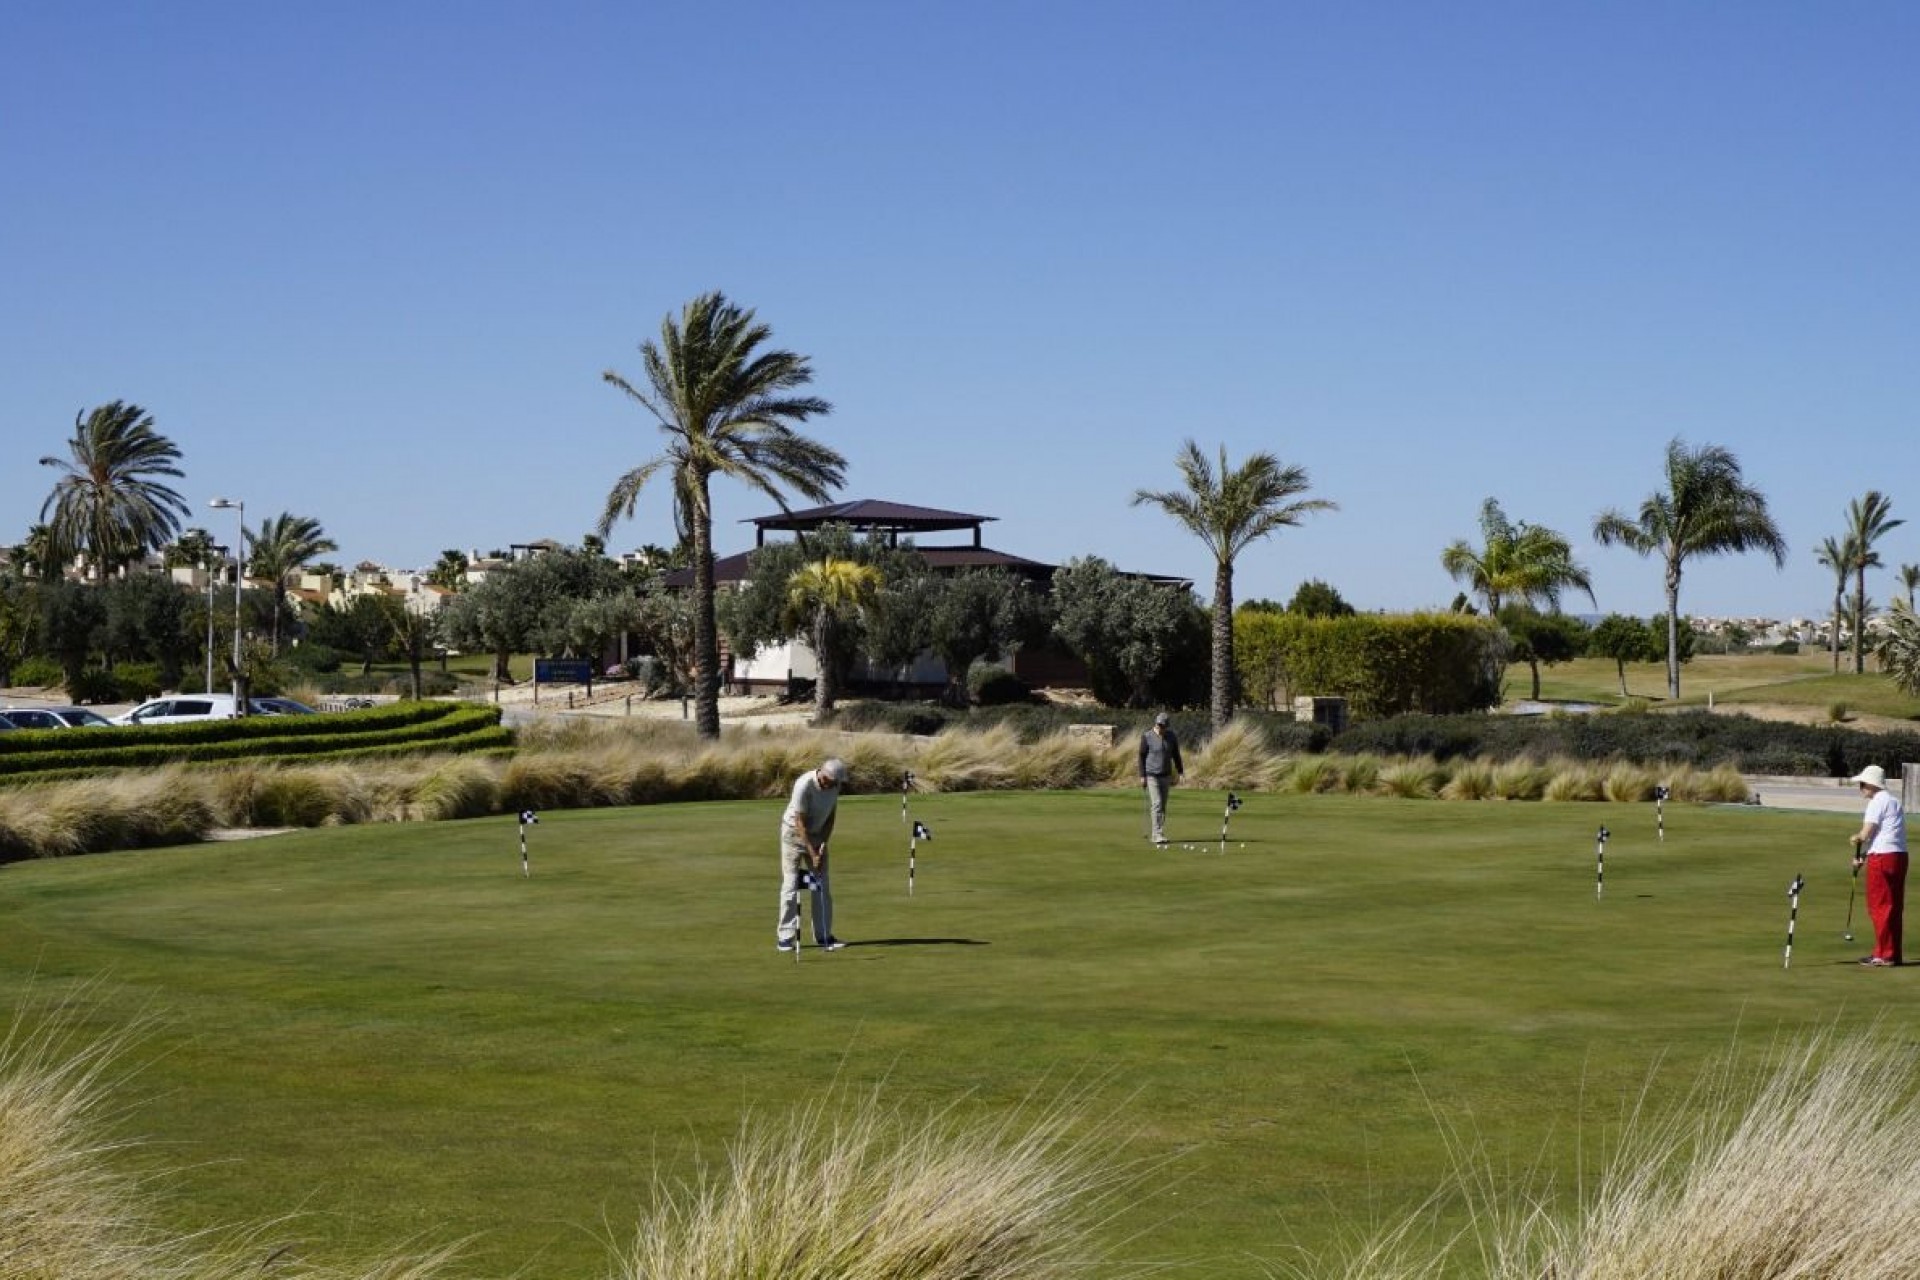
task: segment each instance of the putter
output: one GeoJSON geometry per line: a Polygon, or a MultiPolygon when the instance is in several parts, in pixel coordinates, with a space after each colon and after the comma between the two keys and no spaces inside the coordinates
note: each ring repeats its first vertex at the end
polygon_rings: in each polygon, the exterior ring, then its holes
{"type": "Polygon", "coordinates": [[[535,811],[529,808],[522,810],[519,816],[519,845],[523,871],[523,877],[530,877],[530,866],[526,833],[526,829],[529,824],[537,824],[539,820],[535,811]]]}
{"type": "Polygon", "coordinates": [[[1804,886],[1804,877],[1798,873],[1788,889],[1790,899],[1790,912],[1783,963],[1783,968],[1790,968],[1799,896],[1804,886]]]}
{"type": "Polygon", "coordinates": [[[1855,940],[1851,924],[1858,887],[1859,865],[1855,863],[1852,868],[1851,880],[1852,884],[1850,891],[1845,930],[1843,934],[1843,940],[1849,942],[1855,940]]]}

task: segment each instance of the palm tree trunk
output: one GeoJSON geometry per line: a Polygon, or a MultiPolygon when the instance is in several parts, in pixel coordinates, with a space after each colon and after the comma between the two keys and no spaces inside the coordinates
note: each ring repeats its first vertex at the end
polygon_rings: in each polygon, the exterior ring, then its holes
{"type": "Polygon", "coordinates": [[[1830,637],[1830,645],[1833,673],[1838,674],[1840,670],[1840,640],[1843,617],[1843,591],[1836,589],[1833,613],[1832,633],[1830,637]]]}
{"type": "Polygon", "coordinates": [[[1678,650],[1678,607],[1681,576],[1680,564],[1676,561],[1669,564],[1666,583],[1667,601],[1667,654],[1668,688],[1670,700],[1677,703],[1680,697],[1680,666],[1678,650]]]}
{"type": "Polygon", "coordinates": [[[720,736],[718,699],[719,667],[712,546],[711,512],[705,476],[697,479],[696,501],[691,503],[695,607],[694,612],[694,699],[696,732],[699,737],[712,740],[720,736]]]}
{"type": "MultiPolygon", "coordinates": [[[[1856,589],[1853,605],[1853,646],[1855,674],[1862,674],[1864,670],[1864,566],[1856,568],[1856,589]]],[[[1866,554],[1864,548],[1862,554],[1866,554]]]]}
{"type": "Polygon", "coordinates": [[[828,633],[831,623],[829,612],[825,607],[820,607],[813,628],[813,643],[815,651],[817,672],[816,676],[814,725],[824,725],[836,702],[838,690],[836,676],[828,656],[830,637],[828,633]]]}
{"type": "Polygon", "coordinates": [[[1234,708],[1234,679],[1232,622],[1233,602],[1233,568],[1230,561],[1222,560],[1217,564],[1215,584],[1212,629],[1211,691],[1211,723],[1215,730],[1223,729],[1230,719],[1234,708]]]}

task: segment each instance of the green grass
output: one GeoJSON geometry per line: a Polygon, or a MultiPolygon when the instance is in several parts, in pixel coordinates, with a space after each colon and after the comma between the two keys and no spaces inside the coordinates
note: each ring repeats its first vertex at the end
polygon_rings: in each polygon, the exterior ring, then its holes
{"type": "MultiPolygon", "coordinates": [[[[1682,704],[1703,706],[1711,695],[1716,705],[1723,702],[1824,706],[1844,700],[1854,711],[1900,718],[1920,718],[1920,699],[1901,693],[1886,676],[1875,672],[1859,675],[1848,674],[1833,675],[1829,653],[1805,651],[1794,656],[1763,653],[1732,655],[1701,655],[1681,667],[1682,704]]],[[[1545,701],[1620,704],[1620,677],[1612,660],[1585,658],[1541,668],[1541,697],[1545,701]]],[[[1667,701],[1665,661],[1626,665],[1626,685],[1629,696],[1660,705],[1667,701]]],[[[1524,663],[1508,667],[1504,694],[1509,701],[1530,697],[1532,677],[1524,663]]]]}
{"type": "Polygon", "coordinates": [[[1669,805],[1663,846],[1649,805],[1475,805],[1311,795],[1250,797],[1225,853],[1177,848],[1218,834],[1220,793],[1176,792],[1169,854],[1148,855],[1137,795],[1092,792],[922,796],[913,810],[937,835],[919,848],[918,894],[908,899],[898,797],[850,798],[834,853],[841,954],[775,955],[775,804],[754,801],[546,814],[530,834],[534,876],[521,878],[514,822],[504,819],[315,831],[223,846],[94,856],[0,867],[0,997],[15,1007],[83,989],[86,1027],[104,1036],[150,1014],[120,1126],[147,1144],[117,1157],[139,1170],[177,1170],[165,1209],[181,1227],[299,1215],[269,1233],[322,1256],[367,1256],[476,1234],[465,1273],[567,1278],[603,1274],[655,1185],[717,1157],[746,1112],[774,1119],[836,1084],[914,1111],[959,1105],[986,1118],[1095,1073],[1135,1156],[1173,1162],[1139,1208],[1108,1226],[1121,1259],[1179,1261],[1174,1275],[1256,1277],[1401,1217],[1449,1180],[1443,1118],[1480,1136],[1497,1170],[1537,1170],[1571,1193],[1577,1169],[1603,1155],[1652,1071],[1655,1103],[1683,1096],[1697,1068],[1734,1046],[1758,1055],[1777,1035],[1862,1026],[1912,1000],[1911,970],[1868,974],[1847,963],[1866,948],[1839,940],[1848,886],[1844,817],[1669,805]],[[1788,881],[1807,873],[1794,969],[1781,971],[1788,881]],[[1594,897],[1594,831],[1609,826],[1606,900],[1594,897]]]}

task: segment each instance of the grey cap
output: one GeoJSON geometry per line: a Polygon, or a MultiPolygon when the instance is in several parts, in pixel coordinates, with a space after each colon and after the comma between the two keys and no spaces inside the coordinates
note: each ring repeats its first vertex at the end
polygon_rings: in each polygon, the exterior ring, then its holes
{"type": "Polygon", "coordinates": [[[1170,723],[1170,718],[1167,713],[1161,712],[1156,715],[1154,722],[1157,725],[1166,725],[1170,723]]]}
{"type": "Polygon", "coordinates": [[[844,783],[849,775],[849,769],[845,762],[838,758],[827,759],[819,770],[836,783],[844,783]]]}

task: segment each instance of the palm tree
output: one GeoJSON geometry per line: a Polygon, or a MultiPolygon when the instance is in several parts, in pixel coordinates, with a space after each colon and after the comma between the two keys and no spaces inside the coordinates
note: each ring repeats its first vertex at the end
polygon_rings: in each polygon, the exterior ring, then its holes
{"type": "Polygon", "coordinates": [[[24,540],[15,550],[15,560],[20,565],[23,576],[45,581],[51,576],[58,578],[60,565],[51,529],[46,523],[37,523],[29,527],[24,540]]]}
{"type": "Polygon", "coordinates": [[[1853,602],[1853,641],[1855,674],[1864,673],[1866,596],[1864,583],[1867,569],[1881,567],[1882,562],[1873,545],[1882,535],[1906,521],[1890,518],[1891,500],[1876,490],[1869,490],[1864,496],[1851,502],[1848,509],[1848,536],[1854,553],[1852,566],[1855,576],[1855,590],[1853,602]]]}
{"type": "Polygon", "coordinates": [[[1281,528],[1298,526],[1305,514],[1338,508],[1331,501],[1299,498],[1310,488],[1306,470],[1297,466],[1282,466],[1271,453],[1251,454],[1237,470],[1229,467],[1224,446],[1219,451],[1219,476],[1194,441],[1189,438],[1175,460],[1185,489],[1163,491],[1137,490],[1132,498],[1132,505],[1150,504],[1160,508],[1200,539],[1216,559],[1212,622],[1211,723],[1222,728],[1231,717],[1235,699],[1232,626],[1234,561],[1253,542],[1281,528]]]}
{"type": "Polygon", "coordinates": [[[138,405],[115,401],[76,416],[74,437],[68,442],[69,457],[42,456],[40,463],[63,472],[39,512],[50,533],[53,566],[80,554],[103,576],[173,539],[189,507],[178,493],[155,477],[181,477],[179,448],[155,430],[152,416],[138,405]]]}
{"type": "Polygon", "coordinates": [[[845,559],[829,558],[805,564],[788,579],[787,617],[789,625],[806,625],[817,661],[814,723],[822,724],[837,702],[845,647],[836,634],[844,616],[873,606],[878,600],[884,578],[878,567],[845,559]]]}
{"type": "Polygon", "coordinates": [[[1916,592],[1920,590],[1920,564],[1904,563],[1898,569],[1904,592],[1904,598],[1910,611],[1916,607],[1916,592]]]}
{"type": "Polygon", "coordinates": [[[1658,554],[1664,559],[1667,608],[1667,658],[1669,698],[1677,701],[1680,695],[1679,660],[1679,594],[1685,560],[1697,556],[1764,550],[1784,568],[1787,545],[1769,512],[1764,494],[1744,481],[1739,461],[1726,448],[1709,444],[1690,450],[1678,436],[1668,443],[1665,465],[1667,488],[1646,498],[1633,519],[1616,510],[1604,511],[1595,520],[1594,537],[1603,547],[1617,542],[1643,556],[1658,554]]]}
{"type": "Polygon", "coordinates": [[[337,544],[325,535],[319,522],[311,517],[283,513],[263,520],[257,533],[247,533],[249,568],[254,577],[268,579],[272,592],[271,644],[274,655],[279,653],[279,627],[289,583],[300,568],[324,554],[338,550],[337,544]]]}
{"type": "Polygon", "coordinates": [[[1559,612],[1561,591],[1572,586],[1585,591],[1597,607],[1588,571],[1574,560],[1568,539],[1550,528],[1523,522],[1516,525],[1509,521],[1496,499],[1489,497],[1483,504],[1480,523],[1485,545],[1478,551],[1462,539],[1443,550],[1442,565],[1451,578],[1465,583],[1484,598],[1488,617],[1497,617],[1504,603],[1546,604],[1551,612],[1559,612]]]}
{"type": "Polygon", "coordinates": [[[455,591],[464,583],[470,565],[469,556],[457,549],[444,549],[434,567],[427,573],[427,581],[431,584],[455,591]]]}
{"type": "Polygon", "coordinates": [[[1843,534],[1839,539],[1832,536],[1825,537],[1815,551],[1817,562],[1833,570],[1836,576],[1830,644],[1833,671],[1838,674],[1840,662],[1840,651],[1845,593],[1855,556],[1850,538],[1843,534]]]}
{"type": "Polygon", "coordinates": [[[771,329],[716,291],[699,296],[683,306],[679,319],[663,318],[659,345],[647,340],[640,348],[647,386],[638,387],[611,370],[602,378],[646,408],[668,441],[664,452],[621,476],[610,491],[596,531],[604,539],[620,516],[631,517],[645,483],[663,470],[669,473],[677,532],[693,545],[696,729],[706,739],[719,736],[719,658],[715,618],[710,483],[715,475],[733,478],[769,496],[785,512],[784,487],[821,502],[843,481],[845,459],[835,450],[797,433],[791,426],[832,409],[824,399],[792,394],[812,381],[810,361],[785,350],[756,351],[771,336],[771,329]]]}

